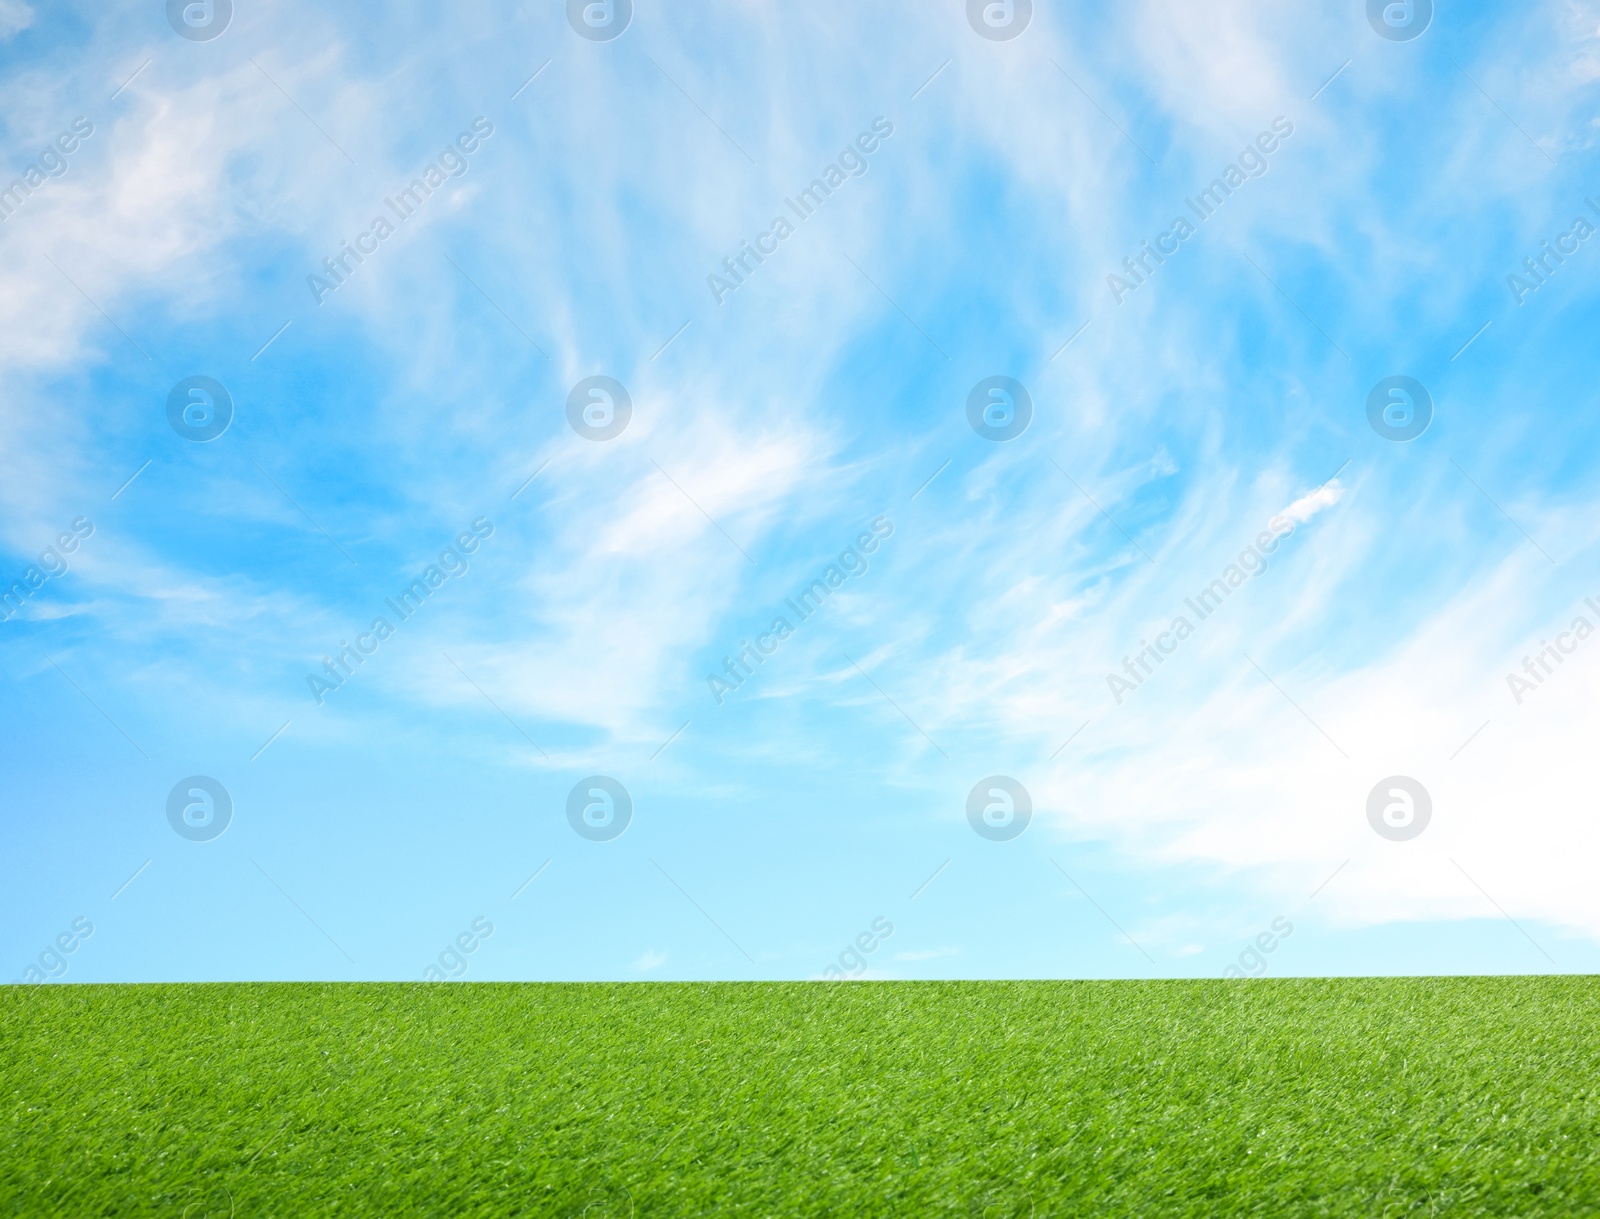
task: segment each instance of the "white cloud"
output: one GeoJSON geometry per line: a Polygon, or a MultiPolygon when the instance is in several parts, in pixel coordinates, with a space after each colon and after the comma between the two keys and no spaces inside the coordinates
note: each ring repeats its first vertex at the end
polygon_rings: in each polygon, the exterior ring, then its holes
{"type": "Polygon", "coordinates": [[[1324,485],[1296,500],[1283,510],[1282,514],[1297,522],[1304,523],[1309,521],[1320,512],[1337,504],[1344,494],[1344,490],[1336,477],[1324,485]]]}
{"type": "Polygon", "coordinates": [[[31,7],[23,0],[0,0],[0,40],[8,40],[32,25],[35,15],[31,7]]]}
{"type": "MultiPolygon", "coordinates": [[[[1455,598],[1389,654],[1341,674],[1323,672],[1311,643],[1305,664],[1272,674],[1284,694],[1240,660],[1217,670],[1218,685],[1196,707],[1174,699],[1146,706],[1110,740],[1088,743],[1095,764],[1043,783],[1036,797],[1072,835],[1110,836],[1134,859],[1207,862],[1225,873],[1242,874],[1287,905],[1302,902],[1342,859],[1351,862],[1318,898],[1318,907],[1341,925],[1363,926],[1408,919],[1499,918],[1494,901],[1518,918],[1543,919],[1600,936],[1583,862],[1595,847],[1597,806],[1587,754],[1574,744],[1600,731],[1600,644],[1583,645],[1518,708],[1503,679],[1522,655],[1505,647],[1535,604],[1542,559],[1524,548],[1455,598]],[[1433,820],[1421,837],[1395,844],[1377,836],[1366,822],[1365,799],[1376,782],[1394,773],[1415,776],[1433,796],[1433,820]]],[[[1600,627],[1600,617],[1575,602],[1540,631],[1550,638],[1579,612],[1600,627]]]]}

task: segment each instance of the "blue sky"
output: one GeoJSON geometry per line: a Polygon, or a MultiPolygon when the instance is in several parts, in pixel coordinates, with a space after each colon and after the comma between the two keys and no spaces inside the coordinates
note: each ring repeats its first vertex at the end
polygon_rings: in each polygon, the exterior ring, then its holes
{"type": "Polygon", "coordinates": [[[3,832],[0,938],[7,979],[422,978],[432,969],[477,979],[1141,976],[1595,970],[1593,738],[1600,628],[1593,336],[1600,269],[1600,3],[1438,4],[1369,19],[1366,3],[1167,5],[957,3],[614,5],[609,15],[559,3],[357,6],[238,2],[185,8],[0,2],[5,202],[0,486],[3,832]],[[1424,386],[1432,414],[1409,441],[1368,421],[1368,395],[1392,376],[1424,386]],[[969,422],[968,395],[997,376],[1026,387],[1026,428],[997,440],[969,422]],[[1425,790],[1432,815],[1404,841],[1373,828],[1398,775],[1425,790]],[[1010,838],[975,832],[991,796],[993,775],[1020,785],[1032,815],[1010,838]],[[581,433],[617,416],[585,379],[622,385],[630,409],[609,439],[581,433]],[[802,619],[789,602],[819,581],[829,595],[802,619]]]}

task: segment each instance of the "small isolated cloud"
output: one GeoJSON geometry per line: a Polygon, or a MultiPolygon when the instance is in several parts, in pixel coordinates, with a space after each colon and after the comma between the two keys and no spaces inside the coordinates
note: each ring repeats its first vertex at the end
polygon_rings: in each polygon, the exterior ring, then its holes
{"type": "Polygon", "coordinates": [[[1200,954],[1204,952],[1204,946],[1199,944],[1187,944],[1177,950],[1177,955],[1184,956],[1200,954]]]}
{"type": "Polygon", "coordinates": [[[1326,507],[1332,507],[1344,498],[1344,486],[1339,485],[1339,478],[1332,478],[1311,493],[1298,499],[1283,510],[1283,515],[1303,525],[1326,507]]]}
{"type": "Polygon", "coordinates": [[[648,950],[635,961],[632,966],[635,972],[645,972],[655,969],[664,963],[667,958],[665,954],[652,950],[648,950]]]}
{"type": "Polygon", "coordinates": [[[1336,477],[1312,492],[1295,501],[1286,508],[1282,514],[1299,523],[1305,523],[1323,510],[1338,503],[1344,493],[1344,489],[1336,477]]]}
{"type": "Polygon", "coordinates": [[[934,949],[903,951],[895,954],[895,960],[900,961],[920,961],[954,956],[959,955],[960,949],[956,947],[946,947],[934,949]]]}
{"type": "Polygon", "coordinates": [[[0,0],[0,40],[8,40],[33,24],[34,17],[33,9],[23,0],[0,0]]]}

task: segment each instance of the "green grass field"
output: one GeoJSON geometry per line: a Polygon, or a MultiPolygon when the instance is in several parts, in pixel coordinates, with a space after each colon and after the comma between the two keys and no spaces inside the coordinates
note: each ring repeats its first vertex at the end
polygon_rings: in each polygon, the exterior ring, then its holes
{"type": "Polygon", "coordinates": [[[1570,1216],[1600,1214],[1600,980],[1586,978],[1207,982],[207,985],[9,987],[0,992],[0,1080],[5,1108],[0,1167],[0,1213],[37,1215],[306,1216],[952,1215],[1570,1216]]]}

